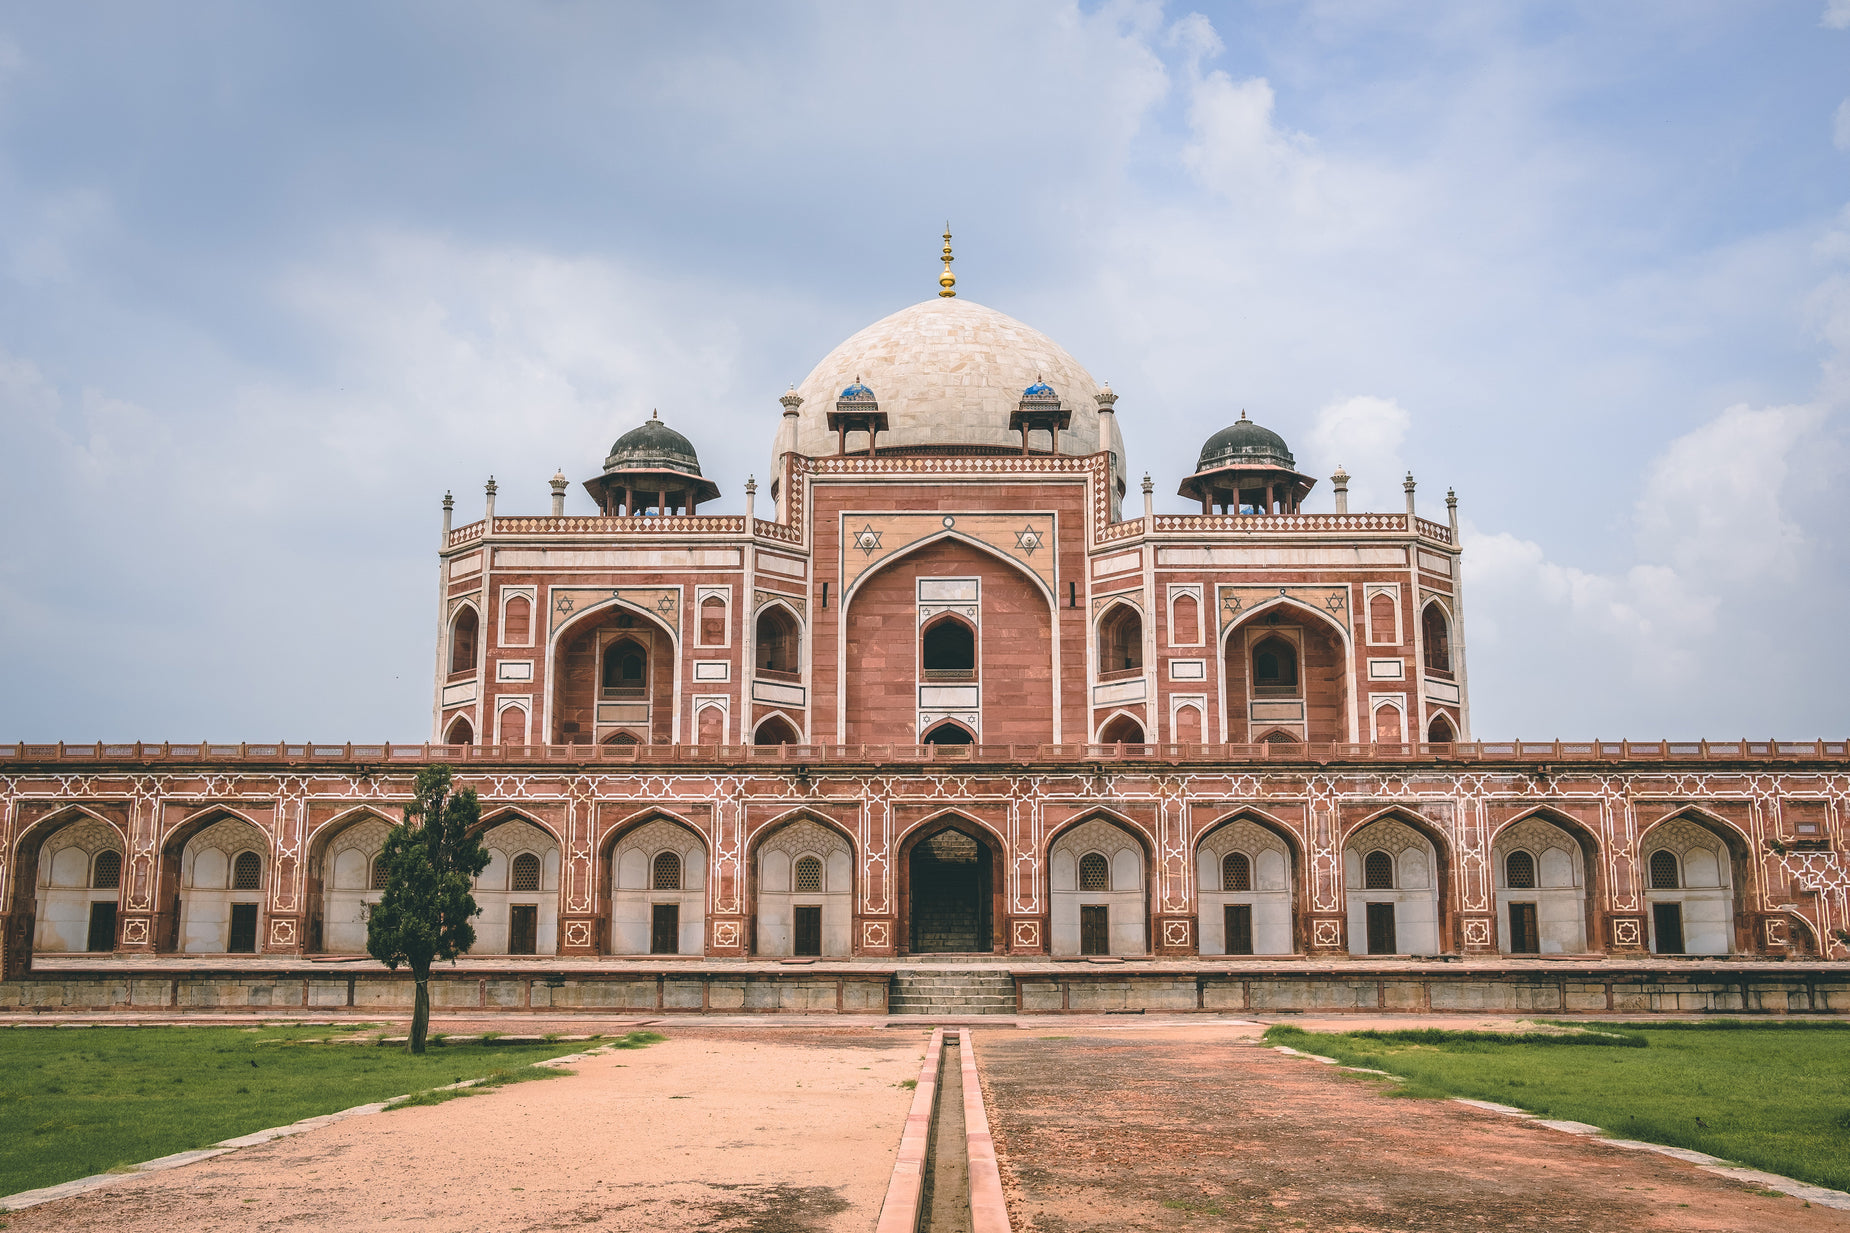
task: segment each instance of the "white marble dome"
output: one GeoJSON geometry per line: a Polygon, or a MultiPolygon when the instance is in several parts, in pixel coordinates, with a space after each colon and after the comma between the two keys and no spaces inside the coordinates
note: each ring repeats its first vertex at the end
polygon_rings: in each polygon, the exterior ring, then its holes
{"type": "MultiPolygon", "coordinates": [[[[1019,448],[1020,436],[1007,427],[1025,388],[1040,379],[1052,387],[1071,414],[1071,426],[1061,433],[1060,453],[1083,456],[1100,450],[1100,419],[1096,397],[1102,387],[1070,354],[1042,333],[1002,313],[958,296],[924,301],[882,319],[846,339],[818,363],[797,389],[802,398],[795,443],[778,445],[812,455],[833,455],[838,442],[826,421],[843,389],[858,379],[873,392],[890,425],[879,437],[879,448],[957,443],[1019,448]]],[[[1121,481],[1123,448],[1121,438],[1109,442],[1121,481]]],[[[865,449],[865,438],[856,433],[849,449],[865,449]]]]}

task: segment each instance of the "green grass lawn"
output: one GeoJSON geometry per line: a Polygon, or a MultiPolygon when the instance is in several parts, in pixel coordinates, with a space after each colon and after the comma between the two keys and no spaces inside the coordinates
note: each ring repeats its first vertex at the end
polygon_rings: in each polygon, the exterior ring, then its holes
{"type": "Polygon", "coordinates": [[[1513,1105],[1546,1117],[1592,1123],[1614,1136],[1679,1146],[1836,1189],[1850,1189],[1850,1029],[1850,1024],[1819,1022],[1751,1023],[1736,1021],[1710,1021],[1678,1025],[1582,1025],[1618,1037],[1580,1043],[1569,1037],[1525,1041],[1513,1035],[1416,1029],[1398,1032],[1324,1034],[1282,1025],[1267,1030],[1267,1041],[1338,1059],[1345,1064],[1384,1070],[1407,1080],[1400,1092],[1413,1097],[1464,1097],[1513,1105]]]}
{"type": "Polygon", "coordinates": [[[296,1025],[245,1029],[228,1027],[25,1029],[0,1030],[0,1195],[47,1186],[326,1113],[519,1067],[590,1047],[581,1043],[518,1045],[462,1043],[410,1057],[401,1046],[300,1043],[317,1038],[351,1034],[350,1030],[296,1025]]]}

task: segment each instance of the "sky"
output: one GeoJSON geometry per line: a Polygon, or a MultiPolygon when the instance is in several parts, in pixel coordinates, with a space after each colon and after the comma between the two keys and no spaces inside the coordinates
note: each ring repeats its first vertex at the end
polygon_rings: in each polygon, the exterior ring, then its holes
{"type": "Polygon", "coordinates": [[[952,220],[960,293],[1042,329],[1116,390],[1131,474],[1151,473],[1164,510],[1202,440],[1242,412],[1284,435],[1310,474],[1352,473],[1351,509],[1400,510],[1408,470],[1427,518],[1455,488],[1464,532],[1464,612],[1475,734],[1484,739],[1841,738],[1850,733],[1850,542],[1850,0],[1635,3],[942,3],[936,4],[194,3],[0,3],[0,740],[419,741],[429,736],[441,496],[473,521],[492,473],[501,513],[545,512],[554,468],[580,481],[652,407],[693,439],[730,512],[765,469],[783,390],[855,329],[934,293],[940,230],[952,220]]]}

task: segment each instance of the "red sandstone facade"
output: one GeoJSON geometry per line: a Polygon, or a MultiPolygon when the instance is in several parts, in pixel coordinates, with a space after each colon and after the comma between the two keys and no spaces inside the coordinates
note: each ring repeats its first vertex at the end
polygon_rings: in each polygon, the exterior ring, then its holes
{"type": "Polygon", "coordinates": [[[416,765],[449,761],[480,794],[492,848],[479,950],[569,956],[893,956],[952,949],[1010,955],[1665,953],[1846,956],[1850,878],[1842,856],[1850,776],[1847,744],[1491,745],[1472,741],[1455,507],[1441,523],[1404,511],[1349,514],[1339,482],[1336,514],[1297,513],[1311,487],[1277,437],[1241,423],[1216,436],[1184,486],[1203,514],[1154,515],[1126,518],[1114,397],[1037,334],[973,304],[922,304],[918,355],[889,361],[895,401],[874,374],[886,352],[825,360],[804,388],[844,386],[824,435],[786,395],[771,520],[757,518],[749,485],[743,515],[690,512],[715,496],[685,440],[654,422],[620,440],[592,489],[603,515],[565,516],[559,475],[551,517],[497,515],[452,528],[445,498],[431,746],[19,747],[0,749],[0,862],[7,974],[25,971],[34,952],[359,953],[376,843],[404,805],[416,765]],[[973,347],[995,387],[1033,374],[1012,414],[975,401],[927,414],[943,336],[973,347]],[[1020,354],[983,350],[986,329],[1016,339],[1020,354]],[[1042,364],[1057,364],[1075,390],[1042,383],[1042,364]]]}

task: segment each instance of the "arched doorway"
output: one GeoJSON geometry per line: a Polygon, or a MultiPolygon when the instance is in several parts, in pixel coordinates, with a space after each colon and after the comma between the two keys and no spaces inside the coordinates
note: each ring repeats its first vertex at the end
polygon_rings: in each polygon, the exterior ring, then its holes
{"type": "Polygon", "coordinates": [[[755,881],[754,953],[765,956],[815,956],[844,957],[851,954],[854,870],[852,849],[842,833],[808,818],[799,818],[776,828],[756,842],[753,854],[755,881]]]}
{"type": "Polygon", "coordinates": [[[1578,954],[1587,951],[1589,887],[1596,864],[1577,836],[1544,816],[1532,816],[1517,822],[1499,834],[1492,848],[1493,876],[1497,890],[1497,933],[1500,951],[1511,954],[1578,954]]]}
{"type": "Polygon", "coordinates": [[[762,746],[773,745],[788,745],[801,743],[800,735],[792,724],[782,715],[772,715],[759,724],[754,735],[754,744],[762,746]]]}
{"type": "Polygon", "coordinates": [[[611,921],[609,953],[617,955],[670,954],[703,954],[705,947],[705,921],[707,849],[700,834],[676,820],[658,817],[624,833],[614,844],[606,864],[611,882],[611,921]]]}
{"type": "Polygon", "coordinates": [[[927,745],[969,745],[974,743],[974,738],[968,729],[953,721],[947,720],[938,724],[925,733],[921,743],[927,745]]]}
{"type": "Polygon", "coordinates": [[[1651,951],[1661,954],[1725,955],[1737,951],[1737,922],[1746,863],[1726,834],[1693,815],[1683,815],[1659,823],[1646,832],[1640,843],[1640,865],[1645,884],[1649,916],[1647,921],[1651,951]]]}
{"type": "Polygon", "coordinates": [[[367,919],[370,908],[381,900],[384,888],[384,870],[378,861],[391,825],[378,815],[365,814],[342,825],[333,835],[317,835],[312,844],[309,864],[311,904],[315,887],[319,883],[319,918],[310,925],[310,949],[349,954],[365,953],[368,933],[367,919]]]}
{"type": "Polygon", "coordinates": [[[1343,628],[1323,615],[1282,599],[1265,607],[1228,632],[1223,647],[1228,741],[1238,744],[1270,739],[1279,731],[1298,741],[1315,743],[1353,741],[1348,645],[1343,628]]]}
{"type": "Polygon", "coordinates": [[[490,854],[490,862],[476,880],[474,896],[481,911],[475,922],[476,938],[470,954],[555,954],[557,950],[557,920],[560,850],[552,834],[522,817],[504,815],[504,820],[491,824],[481,837],[490,854]]]}
{"type": "Polygon", "coordinates": [[[1200,953],[1205,955],[1288,954],[1294,952],[1294,856],[1287,843],[1268,827],[1248,818],[1234,818],[1205,835],[1198,850],[1199,922],[1200,953]]]}
{"type": "Polygon", "coordinates": [[[1443,874],[1437,849],[1423,833],[1397,818],[1383,817],[1354,832],[1343,847],[1348,906],[1349,948],[1352,955],[1410,954],[1431,955],[1441,952],[1440,896],[1443,874]]]}
{"type": "Polygon", "coordinates": [[[1062,833],[1049,849],[1050,951],[1055,956],[1086,955],[1132,955],[1149,953],[1147,906],[1147,862],[1144,847],[1130,831],[1112,820],[1095,817],[1062,833]]]}
{"type": "Polygon", "coordinates": [[[912,953],[989,953],[994,951],[994,915],[1000,890],[997,861],[986,836],[972,828],[949,824],[907,841],[904,851],[906,877],[901,906],[906,918],[908,950],[912,953]]]}
{"type": "Polygon", "coordinates": [[[1145,734],[1142,724],[1134,717],[1128,714],[1119,714],[1110,719],[1100,731],[1099,740],[1100,744],[1123,744],[1140,745],[1145,743],[1145,734]]]}
{"type": "Polygon", "coordinates": [[[126,845],[115,827],[88,815],[76,815],[74,821],[51,832],[38,849],[33,951],[40,953],[114,951],[116,943],[116,919],[126,845]]]}

